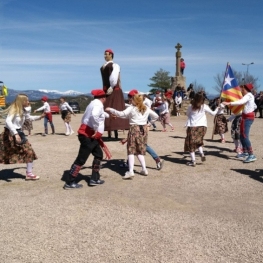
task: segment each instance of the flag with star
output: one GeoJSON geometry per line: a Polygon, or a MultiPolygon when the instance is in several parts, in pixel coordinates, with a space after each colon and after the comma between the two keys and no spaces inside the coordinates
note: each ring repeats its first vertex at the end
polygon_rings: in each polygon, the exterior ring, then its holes
{"type": "MultiPolygon", "coordinates": [[[[226,70],[225,77],[221,94],[221,98],[224,98],[226,102],[231,102],[239,100],[243,97],[241,91],[241,90],[234,75],[231,67],[229,63],[228,62],[226,70]]],[[[244,105],[238,105],[236,106],[228,106],[232,112],[233,114],[237,115],[243,109],[244,105]]]]}

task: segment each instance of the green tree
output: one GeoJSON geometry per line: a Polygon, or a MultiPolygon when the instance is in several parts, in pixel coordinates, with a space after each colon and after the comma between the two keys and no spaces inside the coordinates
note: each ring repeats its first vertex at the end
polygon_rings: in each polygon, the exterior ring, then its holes
{"type": "Polygon", "coordinates": [[[152,78],[150,78],[151,83],[148,86],[153,88],[149,91],[151,92],[155,92],[157,90],[161,90],[162,92],[166,89],[169,89],[171,86],[171,76],[169,76],[170,72],[166,71],[161,68],[161,69],[156,72],[152,78]]]}
{"type": "MultiPolygon", "coordinates": [[[[258,90],[260,86],[258,83],[258,77],[256,77],[246,72],[235,71],[232,67],[233,72],[238,84],[241,85],[247,83],[252,83],[256,91],[257,90],[258,90]]],[[[214,86],[214,88],[220,95],[221,91],[225,76],[225,72],[220,73],[222,74],[218,73],[214,78],[215,82],[216,82],[216,86],[214,86]]]]}

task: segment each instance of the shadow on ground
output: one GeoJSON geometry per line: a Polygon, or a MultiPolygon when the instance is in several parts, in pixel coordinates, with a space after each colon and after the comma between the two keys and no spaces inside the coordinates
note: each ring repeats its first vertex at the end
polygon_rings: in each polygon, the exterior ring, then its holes
{"type": "Polygon", "coordinates": [[[233,171],[240,173],[240,174],[249,176],[250,178],[260,182],[263,183],[263,170],[258,169],[253,171],[254,170],[242,169],[230,169],[233,171]]]}
{"type": "Polygon", "coordinates": [[[25,176],[19,173],[16,173],[15,170],[17,169],[26,168],[24,167],[20,167],[18,168],[8,169],[4,169],[0,171],[0,180],[2,180],[8,182],[12,182],[12,179],[25,179],[25,176]]]}

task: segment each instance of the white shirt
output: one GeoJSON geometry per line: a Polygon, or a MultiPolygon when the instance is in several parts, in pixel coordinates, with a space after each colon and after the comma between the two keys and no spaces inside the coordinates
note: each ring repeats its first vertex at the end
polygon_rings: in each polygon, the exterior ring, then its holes
{"type": "Polygon", "coordinates": [[[13,115],[8,114],[5,121],[5,127],[8,128],[12,136],[18,133],[17,130],[17,129],[21,129],[25,120],[28,119],[32,121],[37,120],[38,120],[42,117],[40,116],[31,116],[30,113],[29,113],[25,111],[23,114],[22,118],[18,115],[20,114],[15,115],[11,114],[13,115]]]}
{"type": "Polygon", "coordinates": [[[159,110],[160,115],[167,113],[169,113],[169,107],[168,102],[164,101],[166,102],[164,102],[160,105],[157,107],[154,108],[158,110],[159,110]]]}
{"type": "Polygon", "coordinates": [[[243,111],[243,113],[247,114],[253,112],[255,109],[254,96],[253,94],[249,92],[248,94],[247,92],[247,94],[243,96],[243,98],[237,101],[231,102],[231,107],[233,104],[233,106],[237,105],[241,105],[245,104],[243,111]]]}
{"type": "Polygon", "coordinates": [[[60,110],[62,111],[69,110],[72,114],[73,112],[73,111],[71,107],[68,103],[69,102],[63,102],[65,103],[61,103],[60,106],[60,110]]]}
{"type": "Polygon", "coordinates": [[[42,111],[42,109],[45,113],[49,113],[50,111],[50,104],[49,106],[48,102],[44,102],[43,106],[37,109],[36,111],[42,111]]]}
{"type": "Polygon", "coordinates": [[[99,133],[103,134],[104,130],[104,124],[105,118],[109,118],[109,114],[105,112],[104,111],[103,103],[98,99],[94,99],[94,100],[90,102],[90,103],[87,107],[83,115],[81,122],[86,125],[93,129],[94,131],[98,131],[99,133]]]}
{"type": "Polygon", "coordinates": [[[117,85],[120,73],[120,66],[112,61],[108,61],[102,66],[104,67],[109,63],[113,63],[113,70],[109,78],[110,86],[110,87],[114,88],[117,85]]]}
{"type": "Polygon", "coordinates": [[[175,99],[175,103],[179,105],[180,104],[182,103],[182,97],[180,96],[181,97],[176,96],[175,99]]]}
{"type": "Polygon", "coordinates": [[[186,126],[191,127],[203,126],[207,127],[207,123],[206,112],[210,113],[212,115],[216,115],[218,108],[214,111],[211,110],[208,105],[204,104],[203,105],[199,111],[197,110],[193,111],[192,109],[192,105],[189,105],[187,112],[188,119],[186,123],[186,126]]]}
{"type": "Polygon", "coordinates": [[[149,114],[151,118],[151,123],[155,122],[158,118],[159,116],[153,111],[150,108],[146,107],[146,110],[143,115],[141,112],[139,112],[138,108],[132,105],[129,107],[128,107],[123,111],[118,111],[112,108],[110,108],[110,112],[118,117],[129,119],[129,124],[132,125],[143,125],[147,124],[148,118],[149,114]]]}
{"type": "Polygon", "coordinates": [[[222,114],[224,114],[225,106],[225,105],[221,103],[219,106],[218,110],[217,115],[222,114]]]}
{"type": "Polygon", "coordinates": [[[143,102],[144,104],[145,105],[149,108],[151,108],[151,106],[153,102],[149,99],[146,97],[145,98],[143,102]]]}

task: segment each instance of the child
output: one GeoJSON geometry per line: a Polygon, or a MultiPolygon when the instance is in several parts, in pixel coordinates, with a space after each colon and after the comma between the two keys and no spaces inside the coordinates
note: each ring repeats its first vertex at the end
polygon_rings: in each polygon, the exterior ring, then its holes
{"type": "Polygon", "coordinates": [[[50,108],[50,107],[47,101],[49,97],[43,96],[41,100],[43,104],[44,105],[33,112],[36,113],[38,111],[44,111],[45,115],[44,120],[44,133],[41,135],[45,136],[48,135],[48,127],[47,123],[49,122],[52,130],[52,134],[55,134],[55,130],[54,125],[52,121],[52,114],[50,108]]]}
{"type": "Polygon", "coordinates": [[[25,107],[28,107],[29,103],[27,95],[22,94],[18,94],[14,102],[5,110],[2,112],[8,114],[5,121],[5,127],[4,131],[0,136],[0,163],[8,164],[21,163],[25,163],[27,164],[25,180],[38,180],[40,176],[37,176],[32,173],[33,165],[33,161],[37,159],[37,157],[31,145],[28,141],[25,135],[22,131],[22,127],[26,118],[32,121],[41,119],[45,115],[37,116],[30,116],[30,114],[25,111],[25,107]]]}
{"type": "Polygon", "coordinates": [[[124,179],[132,178],[134,175],[134,155],[136,155],[141,164],[142,168],[140,174],[144,175],[148,175],[148,170],[147,172],[146,165],[144,156],[146,153],[146,148],[148,136],[148,127],[147,123],[149,114],[151,117],[153,122],[158,118],[157,114],[145,105],[143,103],[143,96],[136,93],[131,100],[132,106],[128,107],[123,111],[118,111],[109,107],[105,110],[118,117],[125,118],[129,119],[130,127],[128,135],[127,146],[129,169],[125,174],[124,179]]]}
{"type": "Polygon", "coordinates": [[[185,139],[184,151],[190,151],[191,161],[186,163],[188,164],[186,165],[196,167],[195,156],[195,151],[198,149],[201,156],[202,163],[206,158],[203,152],[203,139],[206,133],[207,129],[207,124],[206,111],[212,115],[216,115],[218,108],[214,111],[211,110],[208,105],[204,104],[205,99],[202,93],[198,91],[195,96],[188,108],[187,113],[188,119],[186,124],[187,128],[187,135],[185,139]]]}
{"type": "Polygon", "coordinates": [[[221,143],[225,143],[225,139],[224,135],[227,131],[228,133],[228,129],[226,117],[224,115],[224,111],[225,107],[223,103],[222,105],[220,98],[217,98],[216,101],[216,107],[219,107],[218,111],[214,119],[214,126],[215,124],[214,132],[215,136],[217,134],[219,134],[221,138],[221,143]]]}
{"type": "Polygon", "coordinates": [[[159,110],[160,114],[160,121],[163,127],[163,128],[162,132],[166,132],[166,124],[171,127],[171,131],[174,131],[174,127],[173,126],[170,122],[170,114],[167,100],[160,97],[156,100],[159,102],[159,106],[153,108],[159,110]]]}
{"type": "Polygon", "coordinates": [[[75,114],[70,106],[65,100],[65,98],[61,97],[60,100],[61,103],[60,104],[61,116],[63,120],[66,127],[66,131],[65,135],[68,136],[74,134],[74,132],[70,124],[71,119],[71,115],[72,113],[75,117],[75,114]]]}

